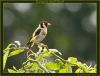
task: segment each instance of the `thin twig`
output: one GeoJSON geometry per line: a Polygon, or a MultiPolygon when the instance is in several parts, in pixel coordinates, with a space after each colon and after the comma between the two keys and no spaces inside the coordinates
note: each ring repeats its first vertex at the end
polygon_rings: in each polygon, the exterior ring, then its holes
{"type": "Polygon", "coordinates": [[[47,73],[51,73],[38,61],[36,61],[39,66],[47,73]]]}
{"type": "Polygon", "coordinates": [[[68,62],[62,58],[54,53],[50,53],[52,54],[61,60],[65,63],[68,62]]]}

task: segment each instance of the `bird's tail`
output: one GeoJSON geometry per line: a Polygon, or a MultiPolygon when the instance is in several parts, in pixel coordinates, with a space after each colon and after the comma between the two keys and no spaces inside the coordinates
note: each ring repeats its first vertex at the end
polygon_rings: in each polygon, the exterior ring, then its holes
{"type": "Polygon", "coordinates": [[[27,48],[28,46],[28,50],[29,48],[30,50],[33,45],[32,42],[28,42],[26,45],[27,48]]]}
{"type": "Polygon", "coordinates": [[[33,39],[34,41],[36,37],[33,37],[33,36],[29,39],[29,43],[28,41],[26,45],[30,50],[31,48],[34,44],[34,43],[33,39]]]}

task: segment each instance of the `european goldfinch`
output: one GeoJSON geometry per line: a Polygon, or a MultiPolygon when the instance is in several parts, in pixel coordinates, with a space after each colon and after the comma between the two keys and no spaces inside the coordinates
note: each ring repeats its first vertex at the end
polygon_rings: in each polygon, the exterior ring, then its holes
{"type": "Polygon", "coordinates": [[[42,21],[34,32],[28,43],[26,44],[30,50],[31,48],[31,46],[32,48],[35,43],[37,45],[46,37],[47,33],[48,26],[52,24],[48,23],[50,22],[44,21],[43,22],[42,21]]]}

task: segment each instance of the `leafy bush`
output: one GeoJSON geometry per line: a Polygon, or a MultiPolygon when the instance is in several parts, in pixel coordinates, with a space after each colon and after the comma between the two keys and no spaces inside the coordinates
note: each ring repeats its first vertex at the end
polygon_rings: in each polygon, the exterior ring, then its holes
{"type": "MultiPolygon", "coordinates": [[[[62,56],[61,52],[60,52],[56,49],[50,49],[46,46],[42,47],[39,47],[39,49],[37,53],[35,53],[31,50],[28,50],[27,55],[26,54],[27,58],[27,59],[24,63],[23,61],[22,67],[19,68],[21,69],[17,69],[14,65],[12,69],[7,69],[9,73],[96,73],[97,69],[96,71],[96,64],[94,67],[88,66],[84,63],[81,63],[81,62],[77,60],[78,59],[74,57],[70,57],[66,60],[60,57],[61,54],[62,56]],[[76,67],[75,71],[73,71],[73,67],[76,67]]],[[[28,49],[25,47],[20,47],[20,43],[19,41],[15,41],[15,43],[12,43],[8,45],[6,49],[3,50],[3,70],[5,69],[6,63],[8,58],[14,56],[15,56],[25,51],[25,49],[28,49]]]]}

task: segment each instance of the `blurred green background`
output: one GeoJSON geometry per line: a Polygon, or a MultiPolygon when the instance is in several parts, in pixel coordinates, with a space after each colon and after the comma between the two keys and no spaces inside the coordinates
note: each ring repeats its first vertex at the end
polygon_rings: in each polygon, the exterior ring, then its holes
{"type": "MultiPolygon", "coordinates": [[[[35,29],[37,28],[39,23],[42,21],[46,20],[52,24],[53,25],[48,28],[48,34],[44,40],[43,41],[49,48],[58,49],[64,55],[60,56],[65,59],[72,56],[73,57],[77,57],[80,61],[88,64],[89,65],[92,63],[93,66],[96,62],[96,36],[97,16],[96,18],[97,12],[97,7],[96,3],[40,3],[42,4],[36,3],[4,3],[3,6],[3,16],[4,42],[4,47],[5,49],[8,44],[13,42],[16,41],[16,40],[21,42],[21,46],[25,46],[25,45],[35,29]]],[[[6,68],[12,68],[13,65],[19,68],[26,59],[26,53],[22,53],[20,54],[12,57],[8,59],[6,68]]]]}

